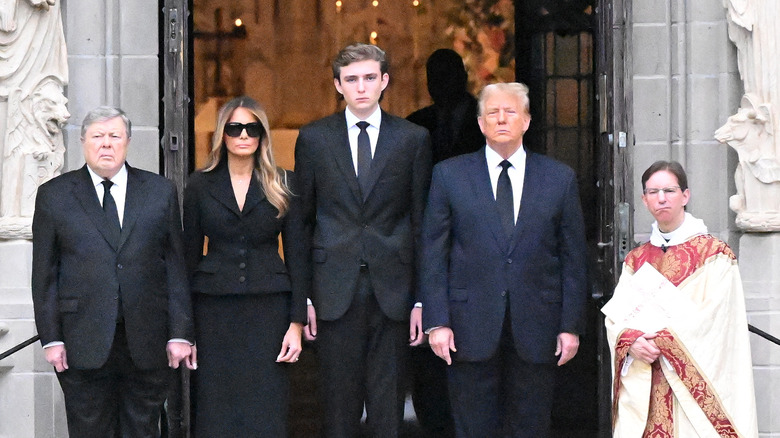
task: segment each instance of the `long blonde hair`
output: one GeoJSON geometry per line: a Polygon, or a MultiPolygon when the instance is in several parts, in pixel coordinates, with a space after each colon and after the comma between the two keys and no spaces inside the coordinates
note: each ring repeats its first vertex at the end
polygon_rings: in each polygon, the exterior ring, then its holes
{"type": "Polygon", "coordinates": [[[271,143],[269,122],[265,111],[258,102],[247,96],[242,96],[233,99],[224,104],[219,110],[216,128],[212,138],[212,145],[208,160],[202,171],[207,172],[214,170],[227,155],[227,149],[224,144],[224,128],[235,110],[240,107],[250,111],[261,124],[263,128],[259,142],[259,146],[254,154],[254,161],[255,173],[268,200],[278,211],[277,219],[283,217],[289,208],[289,198],[292,194],[286,183],[286,177],[282,177],[276,166],[271,143]]]}

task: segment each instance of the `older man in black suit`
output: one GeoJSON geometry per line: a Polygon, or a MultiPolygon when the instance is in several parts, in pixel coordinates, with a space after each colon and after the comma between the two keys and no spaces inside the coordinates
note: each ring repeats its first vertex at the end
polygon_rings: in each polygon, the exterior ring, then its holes
{"type": "Polygon", "coordinates": [[[353,437],[357,434],[364,403],[373,437],[397,437],[402,419],[404,392],[403,377],[408,341],[417,344],[422,341],[420,308],[416,306],[416,265],[423,210],[429,184],[431,161],[429,134],[425,129],[380,110],[379,101],[389,79],[384,51],[373,45],[355,44],[342,50],[333,63],[334,85],[347,102],[346,110],[314,122],[302,128],[296,143],[295,172],[298,179],[311,262],[309,283],[312,292],[306,336],[318,338],[326,437],[353,437]]]}
{"type": "Polygon", "coordinates": [[[422,280],[424,323],[432,350],[448,363],[448,383],[457,437],[548,437],[556,364],[563,365],[577,354],[586,298],[585,237],[575,173],[563,164],[523,149],[523,136],[530,124],[528,88],[520,83],[487,85],[480,95],[478,123],[487,140],[487,148],[441,162],[434,169],[423,231],[422,280]]]}
{"type": "Polygon", "coordinates": [[[33,255],[32,290],[36,323],[47,361],[55,367],[64,395],[70,437],[158,437],[160,413],[172,378],[171,368],[178,368],[181,362],[191,369],[196,368],[191,305],[182,248],[180,218],[175,186],[164,177],[130,167],[125,161],[132,125],[123,111],[109,107],[99,107],[86,115],[81,129],[85,166],[55,178],[39,188],[33,222],[33,255]]]}

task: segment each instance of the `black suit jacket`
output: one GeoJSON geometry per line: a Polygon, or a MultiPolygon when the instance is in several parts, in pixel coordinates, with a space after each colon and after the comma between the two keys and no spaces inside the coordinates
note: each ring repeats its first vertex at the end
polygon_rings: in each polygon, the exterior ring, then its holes
{"type": "Polygon", "coordinates": [[[37,328],[43,345],[55,341],[64,341],[69,365],[77,369],[92,369],[101,367],[108,358],[115,332],[118,309],[117,301],[120,293],[129,349],[135,365],[143,369],[162,368],[167,366],[166,344],[172,337],[193,340],[192,310],[185,269],[178,202],[175,184],[161,176],[127,166],[128,179],[121,239],[116,247],[110,243],[110,225],[103,211],[86,166],[66,173],[42,185],[38,190],[32,227],[33,237],[32,293],[37,328]]]}
{"type": "Polygon", "coordinates": [[[296,143],[295,168],[301,194],[307,247],[311,248],[307,280],[319,319],[336,320],[346,312],[356,291],[361,263],[365,262],[369,267],[373,289],[380,307],[389,318],[398,321],[408,320],[414,299],[416,287],[415,262],[419,253],[419,238],[425,201],[430,180],[431,164],[430,140],[427,130],[383,111],[375,153],[371,166],[370,190],[364,203],[361,196],[350,150],[345,115],[343,111],[302,127],[296,143]]]}
{"type": "Polygon", "coordinates": [[[530,363],[554,363],[557,334],[564,332],[579,334],[583,328],[586,297],[586,251],[583,220],[575,174],[569,167],[544,156],[528,152],[521,205],[513,236],[507,241],[500,223],[483,149],[439,163],[434,169],[423,234],[422,277],[424,329],[445,325],[453,330],[456,349],[455,360],[482,361],[491,357],[498,347],[508,299],[510,303],[512,333],[518,355],[530,363]]]}
{"type": "MultiPolygon", "coordinates": [[[[269,202],[264,193],[260,181],[255,178],[251,180],[243,208],[239,210],[232,187],[226,159],[218,167],[209,172],[196,172],[190,176],[184,198],[184,232],[187,263],[193,291],[206,294],[251,294],[281,292],[292,292],[290,321],[306,323],[306,292],[301,285],[305,258],[302,234],[302,226],[299,197],[291,196],[288,213],[282,218],[277,218],[278,210],[269,202]],[[285,261],[283,262],[278,252],[280,232],[282,236],[285,261]],[[202,256],[204,241],[208,236],[208,255],[202,256]]],[[[297,193],[292,172],[288,172],[286,178],[292,191],[297,193]]]]}

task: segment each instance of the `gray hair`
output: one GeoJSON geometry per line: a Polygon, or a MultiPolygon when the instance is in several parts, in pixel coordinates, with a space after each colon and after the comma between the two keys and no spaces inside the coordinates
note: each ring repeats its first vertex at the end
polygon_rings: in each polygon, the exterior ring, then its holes
{"type": "Polygon", "coordinates": [[[479,116],[484,115],[485,107],[485,103],[488,98],[495,94],[500,93],[515,95],[521,103],[524,108],[526,113],[530,115],[530,108],[529,89],[525,84],[517,82],[513,82],[509,83],[500,83],[490,84],[484,87],[479,96],[478,106],[479,116]]]}
{"type": "Polygon", "coordinates": [[[94,123],[98,122],[102,122],[119,116],[125,124],[126,132],[128,139],[131,137],[131,122],[124,111],[118,108],[106,106],[100,106],[88,112],[83,120],[81,128],[81,139],[83,140],[85,137],[87,129],[94,123]]]}

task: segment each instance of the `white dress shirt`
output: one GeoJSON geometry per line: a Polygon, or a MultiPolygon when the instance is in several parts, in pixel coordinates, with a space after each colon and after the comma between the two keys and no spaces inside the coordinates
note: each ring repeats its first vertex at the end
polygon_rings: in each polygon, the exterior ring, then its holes
{"type": "MultiPolygon", "coordinates": [[[[348,129],[348,134],[354,169],[356,176],[358,166],[357,159],[358,136],[360,132],[360,128],[356,124],[361,120],[356,116],[347,108],[345,112],[346,121],[348,129]]],[[[381,111],[379,107],[368,117],[364,120],[370,124],[366,129],[370,141],[372,158],[374,157],[379,133],[379,127],[381,123],[381,111]]]]}
{"type": "MultiPolygon", "coordinates": [[[[524,181],[526,158],[526,153],[522,146],[511,156],[507,160],[512,164],[507,171],[512,186],[514,210],[514,222],[516,223],[520,207],[524,181]]],[[[495,200],[499,175],[503,170],[501,163],[504,159],[498,153],[488,146],[485,149],[486,159],[494,197],[495,200]]]]}
{"type": "MultiPolygon", "coordinates": [[[[122,225],[124,214],[128,175],[126,166],[123,164],[119,171],[110,179],[113,184],[110,189],[110,192],[116,203],[120,226],[122,225]]],[[[102,182],[104,179],[95,173],[92,169],[87,166],[99,200],[101,207],[103,202],[104,188],[102,182]]]]}

